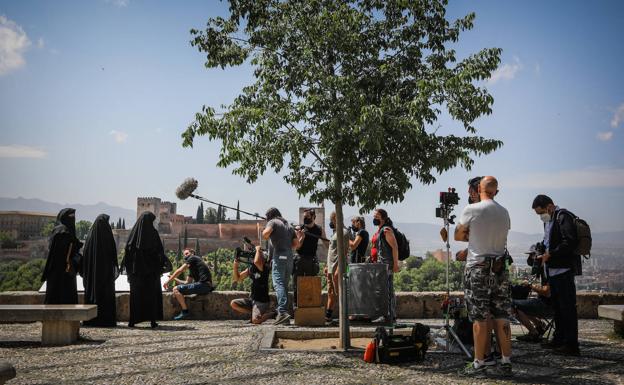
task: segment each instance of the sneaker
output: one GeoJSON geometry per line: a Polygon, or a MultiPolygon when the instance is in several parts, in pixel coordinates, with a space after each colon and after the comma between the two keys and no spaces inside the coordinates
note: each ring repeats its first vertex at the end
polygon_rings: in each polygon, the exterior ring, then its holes
{"type": "Polygon", "coordinates": [[[385,324],[386,322],[386,317],[384,316],[380,316],[372,321],[372,323],[381,324],[385,324]]]}
{"type": "Polygon", "coordinates": [[[579,347],[575,346],[564,345],[553,349],[553,353],[558,355],[573,356],[580,356],[580,352],[579,347]]]}
{"type": "Polygon", "coordinates": [[[478,367],[474,367],[474,362],[468,362],[465,367],[458,372],[459,375],[470,377],[476,377],[478,378],[485,377],[486,373],[487,373],[487,369],[486,365],[482,365],[478,367]]]}
{"type": "Polygon", "coordinates": [[[182,310],[178,315],[174,317],[174,320],[180,320],[184,319],[188,317],[188,310],[182,310]]]}
{"type": "Polygon", "coordinates": [[[539,335],[535,334],[532,334],[528,333],[530,334],[521,335],[516,337],[516,340],[524,342],[533,343],[537,343],[541,341],[542,339],[539,335]]]}
{"type": "Polygon", "coordinates": [[[279,325],[287,323],[289,323],[291,316],[289,313],[286,312],[284,313],[279,314],[275,320],[274,325],[279,325]]]}
{"type": "Polygon", "coordinates": [[[501,363],[497,368],[497,374],[501,376],[508,377],[513,376],[512,368],[512,364],[509,362],[507,363],[501,363]]]}

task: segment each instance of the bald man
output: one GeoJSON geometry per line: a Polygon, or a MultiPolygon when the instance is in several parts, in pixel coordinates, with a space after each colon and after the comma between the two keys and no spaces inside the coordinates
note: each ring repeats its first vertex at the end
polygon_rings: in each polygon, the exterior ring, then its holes
{"type": "Polygon", "coordinates": [[[473,322],[474,346],[475,354],[474,361],[466,366],[462,373],[471,376],[482,376],[486,374],[485,356],[491,331],[487,321],[492,320],[503,357],[498,367],[498,374],[511,375],[511,336],[509,317],[511,310],[510,283],[508,270],[504,260],[508,232],[510,228],[510,220],[508,211],[493,199],[498,192],[498,181],[492,176],[484,176],[481,181],[478,190],[481,201],[464,208],[455,231],[455,240],[468,242],[467,262],[464,274],[465,288],[465,297],[470,318],[473,322]]]}

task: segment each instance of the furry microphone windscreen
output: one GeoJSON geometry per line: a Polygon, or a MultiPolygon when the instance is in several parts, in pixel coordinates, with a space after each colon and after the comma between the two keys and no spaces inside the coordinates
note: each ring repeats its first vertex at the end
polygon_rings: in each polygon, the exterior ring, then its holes
{"type": "Polygon", "coordinates": [[[198,182],[196,179],[192,178],[188,178],[183,181],[183,182],[176,190],[176,195],[179,199],[184,200],[190,196],[196,189],[198,186],[198,182]]]}

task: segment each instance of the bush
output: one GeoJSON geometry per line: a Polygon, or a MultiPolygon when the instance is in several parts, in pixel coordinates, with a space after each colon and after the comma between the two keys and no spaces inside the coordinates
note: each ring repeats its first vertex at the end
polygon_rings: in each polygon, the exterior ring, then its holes
{"type": "Polygon", "coordinates": [[[40,279],[45,265],[45,259],[38,258],[27,262],[11,261],[0,264],[0,291],[38,291],[42,284],[40,279]]]}

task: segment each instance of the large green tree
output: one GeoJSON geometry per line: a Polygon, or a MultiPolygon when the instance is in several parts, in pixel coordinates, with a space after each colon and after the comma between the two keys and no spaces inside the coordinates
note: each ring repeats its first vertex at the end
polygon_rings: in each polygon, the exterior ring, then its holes
{"type": "MultiPolygon", "coordinates": [[[[459,59],[453,47],[462,32],[473,27],[474,13],[450,22],[446,16],[446,0],[231,0],[228,17],[210,18],[204,31],[193,30],[191,44],[206,55],[206,68],[224,68],[248,63],[253,66],[255,81],[244,88],[231,104],[221,106],[219,111],[205,105],[183,134],[183,146],[192,146],[195,136],[205,135],[222,143],[218,166],[234,166],[233,172],[252,183],[269,168],[278,173],[286,169],[284,179],[316,204],[328,200],[335,204],[338,229],[343,227],[343,204],[360,207],[361,211],[369,211],[381,203],[402,201],[413,182],[432,183],[438,174],[459,165],[469,170],[475,156],[492,152],[503,143],[477,135],[474,123],[480,116],[491,113],[493,98],[479,81],[489,78],[500,62],[500,48],[487,48],[459,59]],[[440,135],[436,121],[446,112],[460,127],[445,127],[443,131],[457,134],[440,135]]],[[[341,295],[341,342],[348,345],[346,311],[341,295]]],[[[343,233],[338,231],[339,270],[344,273],[343,233]]]]}
{"type": "Polygon", "coordinates": [[[76,237],[81,240],[84,240],[87,236],[90,229],[92,225],[92,222],[85,220],[81,220],[77,222],[76,223],[76,237]]]}

